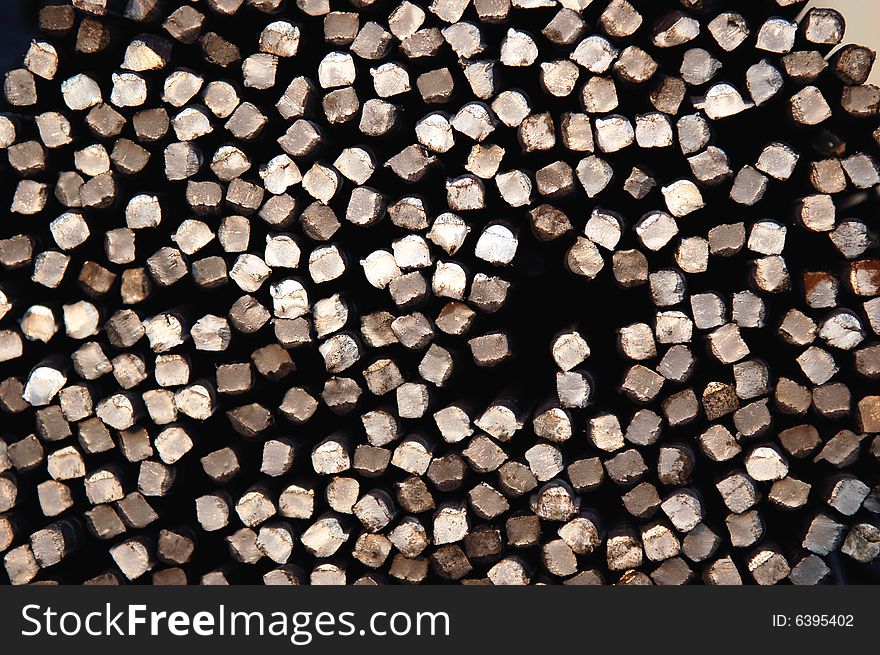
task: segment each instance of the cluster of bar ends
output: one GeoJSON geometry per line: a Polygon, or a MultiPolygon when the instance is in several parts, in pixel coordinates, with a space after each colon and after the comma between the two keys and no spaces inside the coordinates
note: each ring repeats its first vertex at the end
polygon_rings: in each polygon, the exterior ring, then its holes
{"type": "Polygon", "coordinates": [[[0,130],[3,176],[0,302],[0,580],[24,583],[301,584],[467,583],[472,584],[806,584],[870,581],[880,550],[880,267],[876,238],[880,89],[866,83],[876,54],[861,46],[843,45],[844,19],[833,9],[804,9],[804,0],[431,0],[189,0],[49,0],[21,68],[6,72],[0,130]]]}

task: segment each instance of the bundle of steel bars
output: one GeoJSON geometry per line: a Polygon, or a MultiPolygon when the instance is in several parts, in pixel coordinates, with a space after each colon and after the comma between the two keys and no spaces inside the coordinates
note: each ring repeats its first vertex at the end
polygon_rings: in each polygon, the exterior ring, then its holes
{"type": "Polygon", "coordinates": [[[49,0],[21,67],[5,73],[0,121],[0,534],[0,581],[25,583],[282,584],[784,584],[855,583],[880,580],[880,256],[878,250],[880,88],[867,83],[876,53],[844,42],[845,20],[835,9],[806,9],[803,0],[49,0]]]}

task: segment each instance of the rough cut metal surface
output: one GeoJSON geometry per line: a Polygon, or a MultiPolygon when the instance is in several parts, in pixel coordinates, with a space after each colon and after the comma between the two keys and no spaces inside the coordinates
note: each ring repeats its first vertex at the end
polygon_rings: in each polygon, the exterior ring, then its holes
{"type": "Polygon", "coordinates": [[[880,539],[880,254],[876,239],[880,90],[866,83],[875,54],[861,46],[843,46],[844,19],[796,0],[727,3],[659,0],[358,2],[268,1],[90,2],[54,0],[38,13],[40,33],[4,81],[0,136],[4,220],[0,229],[0,580],[5,582],[312,583],[814,584],[876,581],[880,539]]]}

